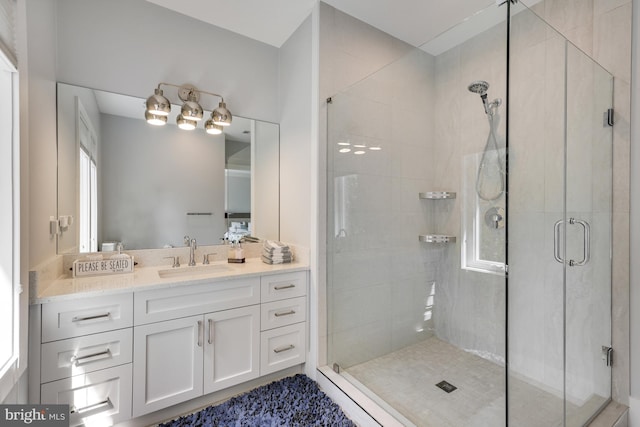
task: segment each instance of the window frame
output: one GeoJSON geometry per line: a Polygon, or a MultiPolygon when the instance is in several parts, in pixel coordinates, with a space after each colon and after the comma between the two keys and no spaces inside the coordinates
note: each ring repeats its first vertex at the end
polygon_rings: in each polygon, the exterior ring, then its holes
{"type": "Polygon", "coordinates": [[[0,48],[0,72],[6,72],[11,73],[11,116],[9,120],[11,124],[11,155],[7,158],[3,158],[0,162],[7,162],[7,166],[0,164],[2,168],[7,167],[10,171],[11,179],[9,201],[12,207],[9,220],[11,224],[11,273],[13,318],[11,336],[12,355],[5,361],[1,361],[0,372],[0,403],[4,400],[17,383],[23,369],[26,365],[27,354],[21,354],[21,338],[23,326],[21,322],[21,302],[22,286],[20,282],[21,271],[20,266],[20,157],[19,120],[19,78],[17,68],[12,60],[0,48]]]}

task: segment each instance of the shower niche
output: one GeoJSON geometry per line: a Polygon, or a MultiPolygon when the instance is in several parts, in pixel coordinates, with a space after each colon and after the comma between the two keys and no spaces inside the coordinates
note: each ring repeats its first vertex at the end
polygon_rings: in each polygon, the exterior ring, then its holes
{"type": "MultiPolygon", "coordinates": [[[[423,243],[441,244],[456,243],[457,239],[455,235],[430,233],[418,234],[418,240],[423,243]]],[[[423,192],[419,193],[419,199],[423,200],[440,201],[444,201],[456,199],[456,192],[444,191],[431,191],[427,192],[423,192]]],[[[441,226],[440,221],[437,220],[438,214],[432,209],[430,215],[432,218],[436,219],[434,229],[438,231],[441,226]]]]}

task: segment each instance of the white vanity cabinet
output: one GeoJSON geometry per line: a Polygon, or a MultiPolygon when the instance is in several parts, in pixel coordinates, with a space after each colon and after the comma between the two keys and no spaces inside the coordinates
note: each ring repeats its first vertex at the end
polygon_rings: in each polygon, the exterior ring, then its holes
{"type": "Polygon", "coordinates": [[[135,293],[136,327],[134,333],[134,348],[133,415],[138,416],[209,393],[256,378],[260,375],[260,277],[256,277],[201,285],[179,286],[174,288],[135,293]],[[143,324],[150,319],[159,319],[165,321],[143,324]],[[187,313],[195,316],[173,318],[187,313]]]}
{"type": "Polygon", "coordinates": [[[72,410],[71,425],[91,423],[110,425],[140,416],[273,373],[305,362],[307,342],[307,270],[283,271],[279,270],[208,281],[167,283],[138,290],[134,288],[114,294],[92,297],[73,296],[39,305],[40,367],[40,403],[68,403],[72,410]]]}

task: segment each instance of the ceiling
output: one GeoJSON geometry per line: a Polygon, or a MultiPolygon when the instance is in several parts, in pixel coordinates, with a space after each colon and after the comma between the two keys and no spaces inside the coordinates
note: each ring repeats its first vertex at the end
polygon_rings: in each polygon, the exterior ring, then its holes
{"type": "MultiPolygon", "coordinates": [[[[147,0],[152,3],[276,47],[280,47],[312,11],[318,0],[147,0]]],[[[440,1],[418,0],[323,0],[328,4],[389,34],[414,46],[419,46],[476,12],[495,2],[492,0],[452,0],[440,1]]]]}

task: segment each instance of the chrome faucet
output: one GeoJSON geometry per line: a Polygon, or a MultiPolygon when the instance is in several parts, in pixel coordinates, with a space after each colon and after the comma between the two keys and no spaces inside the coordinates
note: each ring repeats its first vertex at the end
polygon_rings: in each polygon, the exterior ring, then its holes
{"type": "Polygon", "coordinates": [[[195,249],[197,249],[197,245],[196,240],[195,238],[192,239],[187,235],[184,236],[184,241],[186,245],[189,245],[190,249],[190,256],[188,265],[190,266],[194,266],[196,265],[195,256],[195,249]]]}

